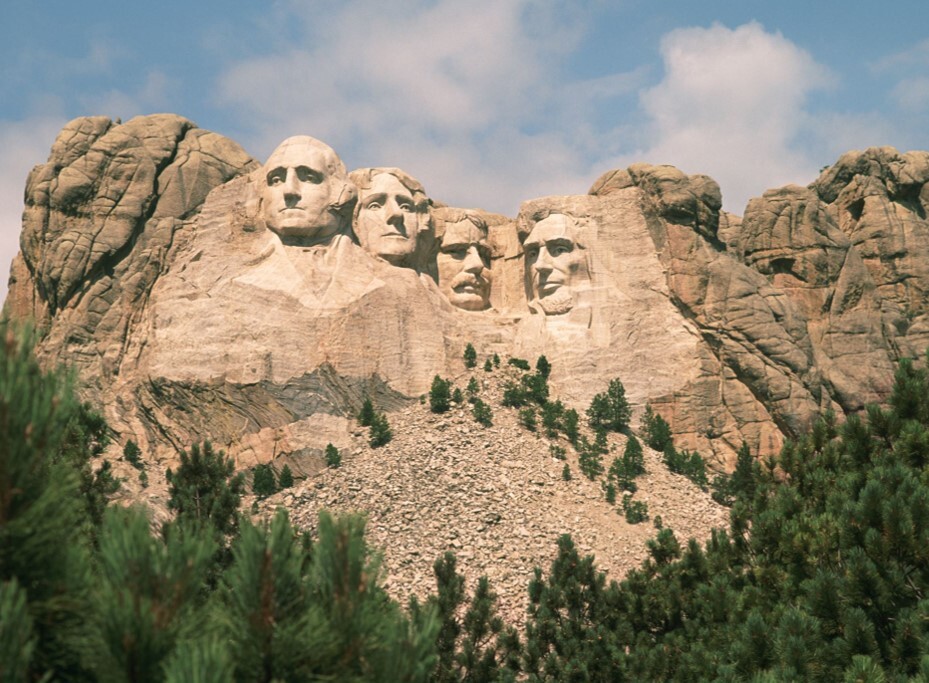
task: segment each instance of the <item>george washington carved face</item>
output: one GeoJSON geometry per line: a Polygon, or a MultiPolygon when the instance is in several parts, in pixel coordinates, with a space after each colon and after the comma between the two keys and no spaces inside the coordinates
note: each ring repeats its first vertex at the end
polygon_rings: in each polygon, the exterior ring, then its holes
{"type": "Polygon", "coordinates": [[[308,245],[324,242],[343,229],[346,221],[346,208],[354,197],[354,188],[348,183],[344,167],[335,152],[325,144],[308,136],[296,136],[287,139],[276,148],[262,169],[261,207],[260,212],[266,226],[284,240],[308,245]]]}

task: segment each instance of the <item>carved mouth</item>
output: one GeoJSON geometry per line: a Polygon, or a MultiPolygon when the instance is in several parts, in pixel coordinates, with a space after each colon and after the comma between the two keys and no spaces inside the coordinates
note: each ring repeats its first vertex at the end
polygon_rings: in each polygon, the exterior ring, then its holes
{"type": "Polygon", "coordinates": [[[539,283],[538,287],[539,295],[544,297],[553,294],[563,286],[562,282],[548,281],[544,283],[539,283]]]}

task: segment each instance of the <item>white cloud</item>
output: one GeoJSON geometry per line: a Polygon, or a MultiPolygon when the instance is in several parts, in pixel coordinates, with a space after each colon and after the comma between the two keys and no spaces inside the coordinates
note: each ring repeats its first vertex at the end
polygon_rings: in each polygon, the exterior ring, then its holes
{"type": "Polygon", "coordinates": [[[741,213],[749,197],[760,195],[765,189],[788,183],[808,183],[816,176],[817,164],[797,140],[807,132],[805,102],[810,91],[830,85],[830,75],[811,56],[778,33],[770,33],[754,22],[732,29],[720,25],[675,30],[664,37],[661,48],[666,73],[661,83],[642,93],[641,102],[651,120],[650,143],[644,151],[624,156],[623,161],[644,160],[653,163],[670,163],[689,173],[706,173],[720,183],[726,210],[741,213]]]}
{"type": "Polygon", "coordinates": [[[17,121],[0,121],[0,301],[5,300],[8,286],[9,267],[19,248],[19,238],[21,230],[21,220],[24,204],[24,190],[27,177],[32,167],[46,160],[55,137],[66,121],[57,117],[37,117],[32,119],[17,121]]]}
{"type": "Polygon", "coordinates": [[[897,83],[892,92],[892,94],[897,103],[902,109],[913,112],[917,112],[929,110],[929,77],[915,77],[904,79],[897,83]]]}
{"type": "MultiPolygon", "coordinates": [[[[572,49],[579,34],[568,22],[565,32],[553,41],[548,22],[558,20],[557,4],[525,0],[409,1],[388,7],[373,0],[363,0],[303,18],[301,45],[284,46],[265,56],[243,60],[227,70],[219,81],[219,101],[240,112],[255,132],[251,140],[241,141],[258,157],[266,156],[277,142],[291,134],[306,133],[329,142],[350,166],[397,165],[420,178],[434,197],[454,203],[476,205],[513,213],[521,200],[539,192],[585,191],[590,179],[576,175],[583,169],[583,142],[541,123],[547,118],[564,116],[577,105],[576,97],[563,99],[557,87],[559,60],[572,49]]],[[[591,85],[589,98],[614,92],[623,85],[621,77],[591,85]]]]}

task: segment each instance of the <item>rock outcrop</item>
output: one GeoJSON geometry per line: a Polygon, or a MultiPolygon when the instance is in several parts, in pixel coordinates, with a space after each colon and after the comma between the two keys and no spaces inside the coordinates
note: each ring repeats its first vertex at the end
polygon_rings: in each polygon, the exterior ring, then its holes
{"type": "Polygon", "coordinates": [[[469,341],[483,354],[551,360],[553,391],[579,410],[614,377],[621,378],[637,414],[648,402],[670,422],[677,442],[726,467],[744,439],[760,454],[776,451],[784,439],[804,432],[823,409],[849,412],[888,398],[895,361],[929,347],[929,153],[874,149],[846,154],[807,189],[788,185],[750,201],[743,218],[722,212],[719,186],[707,176],[688,176],[671,167],[640,164],[603,174],[586,195],[532,199],[513,218],[446,206],[429,198],[422,184],[398,169],[362,169],[348,175],[333,150],[309,137],[290,138],[262,168],[233,142],[173,115],[154,115],[119,124],[100,117],[79,118],[61,131],[47,164],[36,167],[28,180],[20,256],[13,263],[6,315],[35,319],[44,334],[39,350],[45,360],[76,365],[89,398],[103,406],[112,428],[167,463],[190,442],[210,437],[246,466],[274,460],[307,475],[318,470],[326,442],[351,447],[352,417],[367,394],[384,410],[398,410],[426,391],[434,375],[463,377],[462,349],[469,341]]]}

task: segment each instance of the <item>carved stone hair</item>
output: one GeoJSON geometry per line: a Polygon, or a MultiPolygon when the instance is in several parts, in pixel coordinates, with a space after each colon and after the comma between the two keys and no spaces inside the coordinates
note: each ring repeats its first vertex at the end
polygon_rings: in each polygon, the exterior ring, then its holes
{"type": "MultiPolygon", "coordinates": [[[[318,139],[304,135],[288,137],[278,145],[261,168],[255,172],[260,182],[256,183],[260,187],[265,185],[268,172],[272,170],[269,166],[270,161],[282,147],[294,145],[303,145],[314,148],[322,153],[325,165],[325,170],[332,180],[329,201],[329,210],[347,221],[356,202],[357,192],[354,184],[350,181],[344,164],[332,148],[318,139]]],[[[261,216],[261,201],[259,197],[258,208],[258,215],[261,216]]]]}
{"type": "Polygon", "coordinates": [[[548,208],[541,208],[527,214],[520,214],[517,219],[517,231],[520,243],[524,242],[534,228],[535,224],[553,215],[563,215],[572,223],[575,228],[572,232],[576,243],[580,248],[587,248],[587,236],[589,225],[588,217],[581,217],[567,211],[548,208]]]}
{"type": "MultiPolygon", "coordinates": [[[[374,168],[363,168],[352,171],[348,176],[349,180],[355,185],[360,193],[370,188],[375,177],[382,174],[387,174],[394,177],[410,192],[417,212],[424,212],[428,210],[432,203],[431,199],[426,195],[424,188],[420,182],[399,168],[385,167],[376,167],[374,168]]],[[[360,208],[360,201],[354,206],[353,218],[357,218],[360,208]]]]}
{"type": "Polygon", "coordinates": [[[487,222],[477,212],[467,209],[461,209],[449,207],[444,207],[434,211],[435,233],[437,239],[441,240],[445,233],[447,225],[451,225],[465,221],[469,221],[487,237],[489,230],[487,222]]]}

